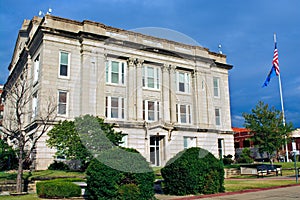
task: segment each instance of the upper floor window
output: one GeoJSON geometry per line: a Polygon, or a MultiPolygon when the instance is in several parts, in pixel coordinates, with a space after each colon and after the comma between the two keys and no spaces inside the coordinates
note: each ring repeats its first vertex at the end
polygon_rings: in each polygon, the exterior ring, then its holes
{"type": "Polygon", "coordinates": [[[115,84],[124,85],[125,81],[125,64],[124,62],[112,61],[111,60],[106,63],[106,83],[110,83],[115,84]]]}
{"type": "Polygon", "coordinates": [[[220,79],[216,77],[214,77],[213,80],[213,87],[214,97],[220,97],[220,88],[219,87],[220,79]]]}
{"type": "Polygon", "coordinates": [[[160,78],[159,73],[159,68],[155,67],[145,66],[143,66],[143,74],[142,81],[143,87],[148,88],[155,89],[159,89],[160,78]]]}
{"type": "Polygon", "coordinates": [[[60,52],[60,56],[59,71],[59,77],[69,77],[70,65],[69,67],[70,63],[70,54],[66,52],[60,52]]]}
{"type": "Polygon", "coordinates": [[[67,113],[67,103],[68,93],[65,91],[59,91],[58,94],[58,114],[61,115],[66,115],[67,113]]]}
{"type": "Polygon", "coordinates": [[[159,102],[157,101],[152,101],[144,100],[143,103],[143,119],[147,121],[158,121],[159,119],[159,114],[160,116],[159,111],[160,111],[159,106],[159,102]]]}
{"type": "Polygon", "coordinates": [[[125,113],[124,98],[120,97],[115,97],[107,96],[106,99],[106,112],[105,114],[108,119],[124,119],[125,113]]]}
{"type": "Polygon", "coordinates": [[[178,123],[187,124],[191,124],[191,106],[189,105],[185,105],[177,104],[176,107],[176,111],[177,121],[178,123]]]}
{"type": "Polygon", "coordinates": [[[177,87],[177,91],[186,93],[190,93],[190,73],[186,72],[177,71],[176,73],[177,87]]]}
{"type": "Polygon", "coordinates": [[[35,84],[38,80],[39,75],[40,61],[40,56],[38,55],[34,61],[33,77],[33,84],[35,84]]]}
{"type": "Polygon", "coordinates": [[[32,103],[32,118],[35,118],[37,115],[37,105],[38,99],[37,92],[33,94],[32,103]]]}
{"type": "Polygon", "coordinates": [[[215,108],[215,124],[218,126],[222,125],[221,124],[221,113],[219,108],[215,108]]]}

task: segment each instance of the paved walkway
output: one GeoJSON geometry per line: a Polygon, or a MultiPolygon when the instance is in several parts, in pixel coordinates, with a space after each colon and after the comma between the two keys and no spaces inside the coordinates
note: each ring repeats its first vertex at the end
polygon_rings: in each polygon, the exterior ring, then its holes
{"type": "Polygon", "coordinates": [[[196,196],[191,195],[189,196],[180,196],[160,195],[156,195],[156,198],[160,200],[194,200],[198,199],[217,200],[261,200],[259,199],[268,200],[293,200],[298,199],[300,200],[300,185],[298,184],[299,185],[281,186],[276,187],[261,189],[255,189],[239,192],[233,192],[214,194],[210,195],[196,196]]]}

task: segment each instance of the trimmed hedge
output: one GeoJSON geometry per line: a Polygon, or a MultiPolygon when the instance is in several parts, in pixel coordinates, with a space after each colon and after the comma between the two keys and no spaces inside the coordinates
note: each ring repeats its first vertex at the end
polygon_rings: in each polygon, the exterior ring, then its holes
{"type": "Polygon", "coordinates": [[[153,187],[154,183],[154,173],[152,169],[149,164],[143,156],[133,149],[126,149],[117,148],[101,153],[100,158],[92,160],[86,172],[87,176],[87,193],[90,199],[95,199],[99,200],[104,199],[133,199],[146,200],[154,198],[154,191],[153,187]],[[138,174],[137,171],[138,169],[144,169],[144,171],[142,170],[138,174]]]}
{"type": "Polygon", "coordinates": [[[221,160],[215,158],[211,153],[204,149],[194,147],[183,151],[179,153],[174,157],[168,161],[165,167],[161,169],[162,176],[164,180],[164,187],[163,189],[165,193],[175,195],[202,194],[209,194],[221,192],[225,192],[224,183],[224,169],[223,164],[221,160]]]}
{"type": "Polygon", "coordinates": [[[56,180],[45,181],[37,182],[36,187],[37,194],[39,197],[46,198],[60,198],[79,197],[81,194],[81,187],[67,180],[54,179],[56,180]]]}
{"type": "Polygon", "coordinates": [[[70,169],[68,165],[62,162],[59,162],[55,161],[49,165],[48,169],[51,170],[60,170],[65,171],[70,169]]]}

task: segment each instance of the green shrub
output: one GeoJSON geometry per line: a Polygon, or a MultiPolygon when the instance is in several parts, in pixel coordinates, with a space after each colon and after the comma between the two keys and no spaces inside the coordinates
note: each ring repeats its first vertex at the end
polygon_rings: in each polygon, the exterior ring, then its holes
{"type": "Polygon", "coordinates": [[[244,148],[242,151],[242,153],[236,160],[237,163],[253,163],[254,161],[254,160],[251,156],[251,152],[249,148],[244,148]]]}
{"type": "Polygon", "coordinates": [[[138,186],[134,184],[130,183],[132,184],[125,184],[120,186],[119,185],[118,192],[119,199],[126,200],[132,200],[139,199],[140,195],[140,191],[138,186]]]}
{"type": "Polygon", "coordinates": [[[4,140],[0,139],[0,171],[4,171],[13,169],[17,169],[18,161],[15,150],[13,150],[13,148],[7,144],[4,140]]]}
{"type": "Polygon", "coordinates": [[[222,161],[217,159],[210,153],[206,150],[199,148],[194,147],[178,153],[177,155],[168,161],[165,167],[160,170],[164,179],[164,192],[168,194],[176,195],[201,194],[209,194],[213,193],[224,192],[224,170],[222,161]]]}
{"type": "Polygon", "coordinates": [[[50,164],[48,168],[50,170],[62,170],[64,171],[69,170],[69,166],[66,164],[62,162],[53,161],[55,162],[51,164],[50,164]]]}
{"type": "Polygon", "coordinates": [[[105,199],[129,199],[129,195],[130,196],[135,198],[133,199],[146,200],[153,198],[154,194],[153,184],[154,180],[154,174],[152,168],[149,167],[149,163],[146,161],[144,157],[135,150],[131,149],[126,149],[116,148],[110,151],[106,151],[101,153],[100,158],[92,160],[86,172],[87,176],[87,194],[89,195],[89,199],[98,199],[96,200],[105,199]],[[140,169],[144,169],[144,171],[136,172],[140,169]],[[107,162],[108,159],[111,162],[107,162]]]}
{"type": "Polygon", "coordinates": [[[45,181],[39,182],[36,184],[36,188],[37,194],[39,197],[46,198],[62,198],[75,197],[79,197],[81,194],[81,187],[71,182],[59,180],[51,180],[49,181],[45,181]]]}
{"type": "Polygon", "coordinates": [[[224,165],[230,165],[235,161],[232,160],[233,156],[230,154],[226,155],[228,156],[224,155],[222,160],[224,165]]]}

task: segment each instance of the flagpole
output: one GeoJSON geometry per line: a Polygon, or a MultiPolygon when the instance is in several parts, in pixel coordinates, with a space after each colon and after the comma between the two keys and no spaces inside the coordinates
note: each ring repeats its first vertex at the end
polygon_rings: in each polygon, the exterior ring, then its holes
{"type": "MultiPolygon", "coordinates": [[[[282,90],[281,79],[280,75],[281,73],[278,74],[279,89],[280,95],[281,105],[283,120],[282,118],[283,124],[285,127],[285,117],[284,108],[283,99],[282,90]]],[[[289,162],[288,145],[287,144],[287,137],[285,134],[285,144],[286,158],[286,162],[289,162]]],[[[276,38],[276,33],[274,33],[274,41],[275,45],[277,43],[276,38]]]]}

